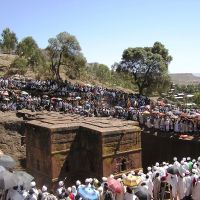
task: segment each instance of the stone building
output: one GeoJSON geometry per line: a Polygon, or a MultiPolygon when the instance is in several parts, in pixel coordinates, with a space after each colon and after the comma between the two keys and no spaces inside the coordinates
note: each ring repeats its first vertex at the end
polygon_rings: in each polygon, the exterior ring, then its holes
{"type": "MultiPolygon", "coordinates": [[[[101,177],[113,174],[117,177],[123,173],[127,173],[131,170],[138,170],[142,167],[141,158],[141,132],[137,122],[121,120],[110,118],[97,118],[83,117],[78,115],[62,114],[52,112],[50,113],[36,113],[33,120],[27,121],[25,128],[26,142],[27,171],[33,175],[38,183],[39,186],[45,184],[51,187],[56,185],[58,180],[62,180],[66,177],[66,183],[70,184],[78,179],[83,180],[87,177],[95,177],[101,179],[101,177]]],[[[28,115],[32,115],[31,111],[28,115]]]]}

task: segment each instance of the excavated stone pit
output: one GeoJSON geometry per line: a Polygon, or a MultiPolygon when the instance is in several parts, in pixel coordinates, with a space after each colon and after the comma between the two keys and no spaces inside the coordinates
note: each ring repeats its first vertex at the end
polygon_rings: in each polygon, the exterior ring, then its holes
{"type": "Polygon", "coordinates": [[[25,169],[26,162],[25,157],[26,159],[26,150],[24,134],[24,123],[23,119],[17,117],[15,112],[0,112],[0,150],[5,154],[12,156],[15,160],[17,164],[16,169],[20,169],[21,170],[25,169]]]}

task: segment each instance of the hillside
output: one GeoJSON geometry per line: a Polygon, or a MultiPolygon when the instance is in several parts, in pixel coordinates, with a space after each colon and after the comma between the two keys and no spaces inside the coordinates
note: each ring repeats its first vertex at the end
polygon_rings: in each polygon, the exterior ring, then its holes
{"type": "Polygon", "coordinates": [[[196,76],[195,76],[191,73],[173,73],[175,74],[170,74],[171,79],[173,83],[178,84],[184,85],[193,84],[200,84],[200,77],[196,76]]]}
{"type": "Polygon", "coordinates": [[[4,75],[7,71],[7,70],[14,59],[15,59],[16,55],[4,54],[0,54],[0,75],[4,75]]]}

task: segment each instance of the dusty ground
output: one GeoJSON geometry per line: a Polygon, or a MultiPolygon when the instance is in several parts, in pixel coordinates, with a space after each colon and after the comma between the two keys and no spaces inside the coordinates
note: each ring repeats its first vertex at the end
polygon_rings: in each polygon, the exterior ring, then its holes
{"type": "Polygon", "coordinates": [[[7,154],[11,156],[16,160],[17,164],[17,169],[22,169],[24,168],[25,156],[25,145],[22,145],[23,133],[23,126],[21,126],[21,124],[23,120],[17,117],[16,116],[15,112],[0,112],[0,150],[1,150],[5,153],[3,154],[7,154]]]}

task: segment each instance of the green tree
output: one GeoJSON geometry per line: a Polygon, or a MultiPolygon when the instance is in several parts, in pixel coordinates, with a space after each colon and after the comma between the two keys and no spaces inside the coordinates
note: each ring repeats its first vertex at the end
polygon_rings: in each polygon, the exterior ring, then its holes
{"type": "Polygon", "coordinates": [[[107,65],[96,63],[91,63],[89,64],[90,70],[95,78],[97,80],[101,82],[105,82],[110,80],[109,79],[111,78],[111,72],[107,65]]]}
{"type": "Polygon", "coordinates": [[[50,67],[56,79],[59,80],[61,79],[60,74],[60,69],[61,65],[65,65],[65,69],[67,68],[71,70],[77,71],[84,65],[86,61],[81,52],[81,48],[78,41],[75,36],[68,34],[70,33],[65,32],[61,32],[55,37],[57,38],[51,38],[48,40],[49,44],[47,48],[50,60],[50,67]]]}
{"type": "Polygon", "coordinates": [[[10,73],[17,73],[23,75],[27,72],[27,67],[28,63],[26,59],[24,58],[18,57],[17,56],[11,64],[10,67],[10,73]]]}
{"type": "Polygon", "coordinates": [[[161,43],[157,42],[155,43],[154,43],[153,47],[147,47],[141,48],[143,47],[131,48],[125,49],[123,53],[121,62],[119,63],[117,67],[117,71],[122,71],[132,75],[133,78],[138,88],[139,94],[147,94],[158,89],[160,84],[165,82],[165,84],[167,83],[169,79],[168,70],[168,64],[171,62],[172,58],[168,53],[168,51],[161,43]]]}
{"type": "Polygon", "coordinates": [[[17,39],[16,34],[9,29],[10,28],[5,28],[2,33],[1,36],[0,42],[0,46],[1,50],[5,53],[10,53],[14,51],[15,51],[17,43],[17,39]]]}
{"type": "Polygon", "coordinates": [[[195,94],[194,97],[194,102],[198,105],[200,105],[200,92],[199,92],[195,94]]]}
{"type": "Polygon", "coordinates": [[[37,66],[44,64],[44,62],[45,60],[41,50],[39,48],[35,40],[30,36],[25,38],[17,45],[17,49],[16,51],[17,55],[18,55],[23,58],[27,59],[28,65],[28,66],[32,67],[37,66]]]}

